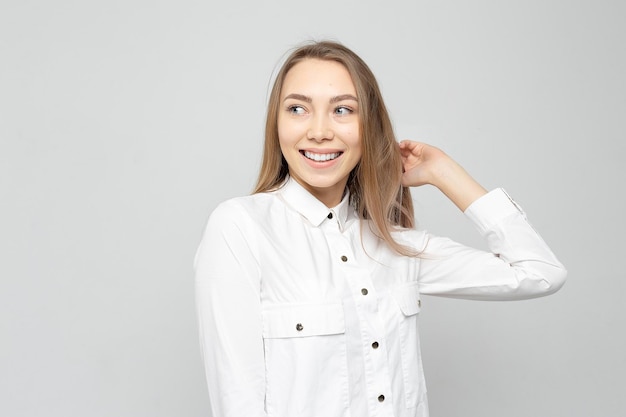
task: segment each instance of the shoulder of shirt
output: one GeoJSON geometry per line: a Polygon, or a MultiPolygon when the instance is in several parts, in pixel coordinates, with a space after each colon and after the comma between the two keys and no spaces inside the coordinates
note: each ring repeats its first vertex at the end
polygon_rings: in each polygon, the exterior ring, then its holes
{"type": "MultiPolygon", "coordinates": [[[[432,236],[428,231],[418,227],[408,228],[397,226],[391,229],[391,237],[398,243],[418,251],[423,251],[427,243],[432,236]]],[[[362,225],[361,231],[368,239],[372,239],[382,241],[373,230],[374,228],[371,220],[360,220],[362,225]]]]}
{"type": "Polygon", "coordinates": [[[220,203],[212,212],[209,218],[209,222],[227,222],[244,223],[250,220],[256,220],[259,214],[266,212],[268,208],[274,204],[277,200],[274,193],[258,193],[249,195],[231,198],[220,203]]]}
{"type": "Polygon", "coordinates": [[[421,242],[429,235],[428,231],[419,227],[412,228],[397,228],[391,232],[393,238],[400,243],[407,245],[412,246],[417,242],[421,242]]]}

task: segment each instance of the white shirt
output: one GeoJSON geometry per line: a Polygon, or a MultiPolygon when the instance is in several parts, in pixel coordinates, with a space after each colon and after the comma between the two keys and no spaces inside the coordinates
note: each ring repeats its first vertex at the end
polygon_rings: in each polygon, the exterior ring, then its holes
{"type": "Polygon", "coordinates": [[[330,210],[291,178],[280,190],[233,199],[220,204],[212,213],[195,259],[197,303],[202,349],[213,417],[364,417],[368,416],[427,417],[428,411],[417,324],[421,304],[420,293],[472,299],[520,299],[550,294],[562,286],[567,272],[527,221],[521,209],[499,188],[476,200],[464,213],[485,238],[492,253],[476,250],[420,230],[402,230],[394,233],[396,241],[425,252],[418,258],[399,256],[371,232],[367,221],[359,220],[346,195],[338,206],[330,210]]]}

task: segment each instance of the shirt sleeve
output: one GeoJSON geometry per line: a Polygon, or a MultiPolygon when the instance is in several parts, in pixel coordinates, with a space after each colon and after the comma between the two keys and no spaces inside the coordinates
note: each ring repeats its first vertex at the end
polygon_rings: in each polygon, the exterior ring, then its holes
{"type": "Polygon", "coordinates": [[[200,341],[212,411],[212,415],[223,417],[251,417],[266,416],[264,404],[265,398],[265,372],[260,303],[260,283],[258,263],[245,232],[245,216],[240,206],[226,202],[221,205],[211,214],[202,240],[195,257],[195,282],[200,341]]]}
{"type": "Polygon", "coordinates": [[[464,246],[446,238],[428,236],[426,247],[420,259],[420,291],[425,294],[481,300],[511,300],[531,298],[547,295],[557,291],[565,281],[566,271],[547,245],[528,222],[522,209],[501,188],[490,192],[473,203],[466,209],[465,214],[476,227],[486,241],[489,251],[482,251],[464,246]]]}

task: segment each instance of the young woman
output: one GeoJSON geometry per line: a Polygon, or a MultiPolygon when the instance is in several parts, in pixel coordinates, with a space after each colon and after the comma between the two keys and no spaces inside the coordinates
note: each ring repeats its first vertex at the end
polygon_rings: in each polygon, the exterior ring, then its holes
{"type": "Polygon", "coordinates": [[[552,294],[562,286],[567,272],[526,220],[524,213],[500,188],[487,193],[463,168],[436,147],[410,141],[396,142],[389,118],[374,76],[359,57],[339,43],[319,42],[300,47],[289,56],[277,76],[268,105],[263,161],[256,190],[252,195],[225,201],[212,212],[195,260],[197,301],[202,346],[213,417],[309,417],[428,416],[428,412],[417,325],[421,293],[482,300],[520,299],[552,294]],[[462,210],[486,240],[491,252],[479,251],[415,229],[409,186],[434,185],[462,210]]]}

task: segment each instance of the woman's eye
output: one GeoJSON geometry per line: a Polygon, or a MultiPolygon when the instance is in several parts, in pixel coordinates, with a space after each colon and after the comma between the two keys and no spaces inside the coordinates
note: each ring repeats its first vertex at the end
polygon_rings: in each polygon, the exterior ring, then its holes
{"type": "Polygon", "coordinates": [[[301,106],[297,105],[293,105],[288,107],[288,112],[295,115],[301,115],[305,113],[305,109],[301,106]]]}
{"type": "Polygon", "coordinates": [[[335,114],[343,116],[346,115],[353,113],[353,110],[347,107],[342,106],[335,108],[335,114]]]}

